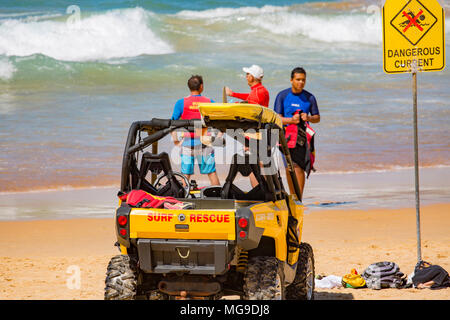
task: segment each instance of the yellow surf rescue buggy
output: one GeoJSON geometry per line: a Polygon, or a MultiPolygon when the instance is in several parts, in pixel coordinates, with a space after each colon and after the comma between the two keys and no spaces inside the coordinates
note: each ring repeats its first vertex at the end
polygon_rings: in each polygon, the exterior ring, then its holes
{"type": "MultiPolygon", "coordinates": [[[[129,206],[125,201],[120,201],[115,214],[117,242],[121,254],[112,258],[108,265],[105,283],[105,300],[143,299],[218,299],[227,295],[236,295],[243,299],[271,300],[276,299],[314,299],[314,262],[313,251],[310,245],[301,241],[303,220],[303,209],[299,188],[279,116],[271,110],[257,105],[221,103],[198,104],[202,118],[199,126],[199,120],[173,120],[157,119],[135,122],[130,127],[123,157],[120,194],[126,194],[133,190],[142,190],[152,195],[164,197],[172,197],[190,205],[188,209],[173,209],[129,206]],[[165,152],[158,153],[158,141],[180,128],[192,133],[199,129],[203,132],[213,129],[223,135],[233,133],[235,139],[242,139],[247,146],[242,154],[233,154],[223,186],[212,186],[193,192],[186,177],[172,170],[171,157],[165,152]],[[284,187],[279,169],[273,170],[274,150],[284,155],[295,193],[290,195],[284,187]],[[236,178],[238,173],[245,177],[253,174],[259,184],[247,192],[242,191],[236,178]],[[263,152],[267,155],[265,163],[261,160],[263,152]]],[[[207,134],[201,142],[207,143],[207,134]]]]}

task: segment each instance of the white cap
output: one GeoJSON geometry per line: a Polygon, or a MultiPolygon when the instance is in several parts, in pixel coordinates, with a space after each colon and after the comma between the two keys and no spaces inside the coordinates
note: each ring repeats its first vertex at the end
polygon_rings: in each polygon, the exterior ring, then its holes
{"type": "Polygon", "coordinates": [[[252,65],[252,66],[248,68],[246,67],[243,68],[243,71],[250,74],[257,79],[261,79],[264,75],[263,70],[260,66],[256,65],[252,65]]]}

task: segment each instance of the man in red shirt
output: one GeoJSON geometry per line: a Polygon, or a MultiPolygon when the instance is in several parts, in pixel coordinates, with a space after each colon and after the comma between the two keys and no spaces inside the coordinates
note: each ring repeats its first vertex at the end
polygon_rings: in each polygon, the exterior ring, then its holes
{"type": "Polygon", "coordinates": [[[262,85],[262,79],[264,75],[263,70],[259,65],[253,65],[248,68],[244,67],[242,71],[246,72],[246,76],[247,82],[251,89],[251,93],[236,93],[227,87],[225,89],[228,96],[234,97],[239,99],[244,100],[251,104],[258,104],[262,106],[268,107],[269,103],[269,93],[267,89],[262,85]]]}
{"type": "MultiPolygon", "coordinates": [[[[227,87],[225,87],[226,93],[229,96],[237,98],[245,101],[250,104],[257,104],[268,108],[269,102],[269,93],[267,89],[262,85],[262,79],[264,75],[263,70],[260,66],[256,65],[252,65],[250,68],[244,67],[242,71],[246,72],[246,76],[247,82],[251,89],[251,93],[236,93],[227,87]]],[[[258,182],[256,178],[252,172],[249,176],[251,184],[253,188],[257,186],[258,182]]],[[[248,146],[244,148],[248,151],[248,146]]],[[[249,139],[248,137],[245,138],[249,139]]]]}

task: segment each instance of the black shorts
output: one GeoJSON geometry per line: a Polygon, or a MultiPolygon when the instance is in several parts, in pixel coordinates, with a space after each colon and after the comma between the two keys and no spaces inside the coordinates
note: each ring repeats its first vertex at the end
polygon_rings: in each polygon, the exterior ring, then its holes
{"type": "Polygon", "coordinates": [[[293,148],[289,148],[289,149],[291,156],[292,161],[298,165],[298,166],[304,170],[306,170],[306,145],[301,146],[298,144],[293,148]]]}

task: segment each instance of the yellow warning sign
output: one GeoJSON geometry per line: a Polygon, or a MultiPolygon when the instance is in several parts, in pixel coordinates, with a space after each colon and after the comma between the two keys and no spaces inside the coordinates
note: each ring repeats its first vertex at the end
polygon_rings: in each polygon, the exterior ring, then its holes
{"type": "Polygon", "coordinates": [[[444,11],[437,0],[411,0],[407,1],[391,0],[386,0],[383,10],[383,53],[384,71],[387,73],[396,73],[413,72],[415,66],[418,71],[439,71],[445,68],[445,18],[444,11]]]}

